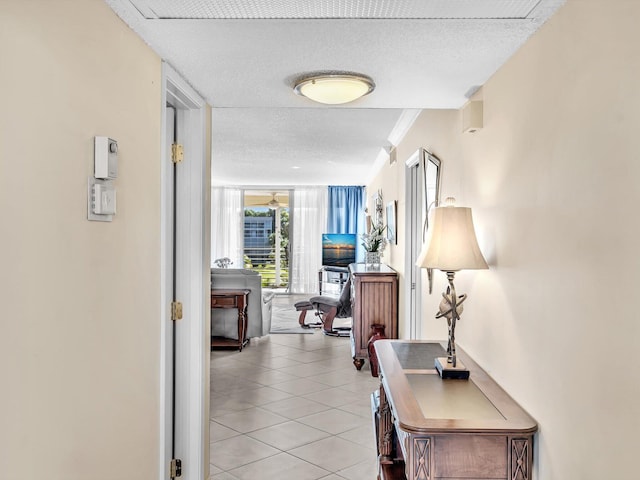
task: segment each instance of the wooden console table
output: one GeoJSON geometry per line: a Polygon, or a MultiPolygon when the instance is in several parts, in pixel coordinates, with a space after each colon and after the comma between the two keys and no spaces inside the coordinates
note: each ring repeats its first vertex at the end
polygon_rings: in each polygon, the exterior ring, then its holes
{"type": "Polygon", "coordinates": [[[247,314],[248,296],[251,291],[250,289],[211,289],[211,308],[234,309],[238,309],[238,340],[211,336],[211,348],[218,347],[234,347],[241,351],[243,347],[249,341],[246,339],[247,323],[247,314]]]}
{"type": "Polygon", "coordinates": [[[372,395],[380,468],[380,479],[433,480],[489,479],[518,480],[532,480],[533,436],[537,429],[537,423],[470,358],[460,348],[457,353],[471,372],[470,380],[441,380],[434,367],[434,358],[445,352],[440,344],[414,341],[380,340],[375,343],[379,364],[381,382],[379,397],[372,395]]]}

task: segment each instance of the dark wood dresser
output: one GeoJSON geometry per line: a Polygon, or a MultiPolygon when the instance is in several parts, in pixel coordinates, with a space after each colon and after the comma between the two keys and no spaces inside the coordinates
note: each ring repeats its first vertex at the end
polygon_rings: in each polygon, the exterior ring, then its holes
{"type": "Polygon", "coordinates": [[[385,334],[387,338],[394,339],[398,338],[398,277],[396,272],[384,264],[374,267],[365,264],[358,263],[348,266],[351,277],[352,328],[351,333],[351,351],[354,364],[359,371],[368,357],[367,345],[372,333],[371,325],[380,324],[385,326],[385,334]]]}
{"type": "Polygon", "coordinates": [[[494,480],[532,480],[533,436],[537,429],[537,423],[467,355],[459,348],[459,356],[471,372],[469,380],[441,379],[433,366],[435,357],[446,354],[441,344],[428,342],[379,340],[375,344],[380,370],[381,389],[371,396],[379,457],[380,479],[435,480],[489,479],[494,480]]]}

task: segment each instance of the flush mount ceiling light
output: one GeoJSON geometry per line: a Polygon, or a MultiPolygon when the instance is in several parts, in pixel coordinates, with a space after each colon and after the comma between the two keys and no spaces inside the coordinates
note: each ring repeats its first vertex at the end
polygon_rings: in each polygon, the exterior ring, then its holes
{"type": "Polygon", "coordinates": [[[295,84],[294,91],[298,94],[320,103],[333,105],[348,103],[370,93],[374,90],[375,85],[372,79],[364,75],[351,73],[331,73],[329,74],[316,74],[299,79],[295,84]]]}

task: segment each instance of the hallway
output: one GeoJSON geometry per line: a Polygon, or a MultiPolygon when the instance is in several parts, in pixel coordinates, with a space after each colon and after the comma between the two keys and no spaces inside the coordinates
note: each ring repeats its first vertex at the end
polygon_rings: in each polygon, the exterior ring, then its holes
{"type": "Polygon", "coordinates": [[[211,479],[220,480],[252,479],[269,480],[311,480],[315,479],[332,480],[374,480],[377,474],[375,445],[370,408],[370,393],[378,387],[378,379],[371,377],[368,362],[359,373],[352,364],[348,338],[327,337],[316,330],[313,334],[282,334],[253,339],[243,351],[211,351],[210,453],[211,479]]]}

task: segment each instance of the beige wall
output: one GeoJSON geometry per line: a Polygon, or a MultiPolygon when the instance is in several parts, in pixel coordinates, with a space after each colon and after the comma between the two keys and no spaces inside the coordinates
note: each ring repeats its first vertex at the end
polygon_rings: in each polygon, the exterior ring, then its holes
{"type": "MultiPolygon", "coordinates": [[[[640,256],[637,252],[640,224],[636,210],[640,202],[638,143],[640,100],[640,32],[637,28],[640,6],[638,1],[571,0],[488,81],[477,97],[484,100],[484,128],[475,134],[461,134],[459,111],[424,111],[398,151],[400,164],[420,145],[429,148],[443,160],[443,196],[456,195],[459,205],[472,206],[480,245],[490,265],[490,271],[458,273],[456,284],[461,292],[470,293],[457,334],[458,341],[539,422],[534,478],[541,480],[594,479],[630,480],[637,478],[635,453],[640,422],[640,325],[634,300],[640,288],[640,256]]],[[[433,295],[425,298],[424,338],[445,338],[445,329],[433,317],[445,277],[438,271],[433,295]]],[[[404,196],[404,182],[398,181],[396,196],[404,196]]],[[[400,266],[403,262],[392,253],[392,263],[400,266]]]]}
{"type": "Polygon", "coordinates": [[[0,335],[2,390],[0,397],[0,477],[4,479],[156,479],[158,470],[159,406],[159,317],[161,80],[161,61],[101,0],[49,1],[0,1],[0,92],[0,196],[2,329],[0,335]],[[119,141],[118,212],[112,223],[87,222],[87,179],[92,173],[93,135],[107,135],[119,141]]]}

